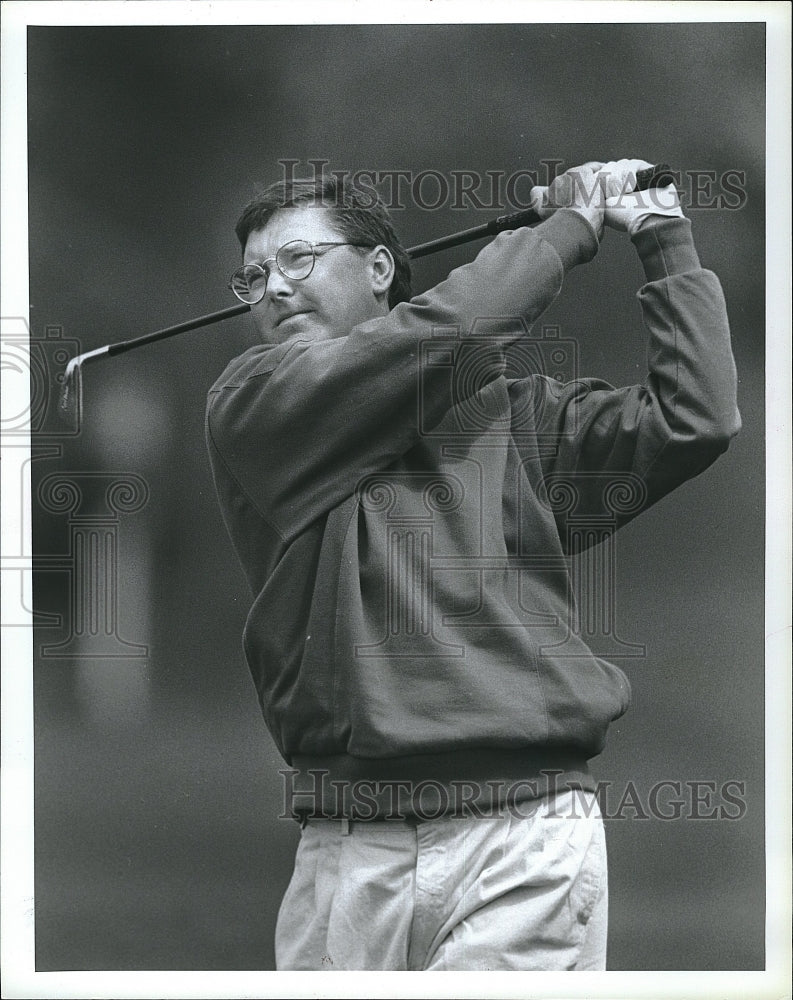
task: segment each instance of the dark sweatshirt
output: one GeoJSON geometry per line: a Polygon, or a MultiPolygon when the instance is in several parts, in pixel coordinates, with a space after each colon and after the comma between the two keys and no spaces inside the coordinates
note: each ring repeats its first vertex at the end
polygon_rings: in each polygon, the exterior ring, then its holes
{"type": "Polygon", "coordinates": [[[571,622],[569,554],[596,541],[713,462],[741,426],[736,404],[736,377],[722,292],[714,273],[701,269],[686,219],[664,221],[632,237],[648,278],[638,295],[650,336],[645,384],[617,389],[599,380],[556,381],[552,373],[529,374],[514,362],[540,346],[527,330],[559,293],[565,271],[593,257],[599,244],[589,225],[576,213],[561,210],[543,224],[502,234],[435,288],[334,340],[256,346],[231,363],[209,393],[206,428],[210,458],[223,517],[254,594],[243,642],[266,722],[299,788],[317,788],[318,775],[343,782],[478,783],[477,800],[540,794],[559,780],[591,786],[586,761],[602,750],[608,725],[629,706],[629,685],[621,670],[593,653],[571,622]]]}

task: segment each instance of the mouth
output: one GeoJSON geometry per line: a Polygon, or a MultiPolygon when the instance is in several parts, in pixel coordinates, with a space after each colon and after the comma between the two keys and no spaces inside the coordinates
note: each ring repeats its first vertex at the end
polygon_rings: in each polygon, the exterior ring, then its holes
{"type": "Polygon", "coordinates": [[[282,315],[277,321],[275,325],[277,328],[297,317],[309,314],[310,310],[298,310],[282,315]]]}

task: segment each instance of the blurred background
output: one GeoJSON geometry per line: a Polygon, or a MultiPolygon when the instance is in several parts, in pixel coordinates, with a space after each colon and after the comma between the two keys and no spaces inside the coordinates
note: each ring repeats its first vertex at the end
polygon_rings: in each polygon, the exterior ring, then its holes
{"type": "MultiPolygon", "coordinates": [[[[731,319],[744,427],[726,457],[618,534],[615,620],[621,639],[646,646],[646,655],[623,663],[633,685],[634,707],[614,725],[594,773],[610,783],[611,969],[762,969],[764,964],[763,728],[764,304],[764,25],[749,24],[148,27],[30,27],[28,36],[30,272],[36,433],[31,467],[35,579],[36,958],[38,970],[271,969],[274,920],[290,871],[299,828],[281,812],[280,761],[262,721],[240,645],[249,596],[217,509],[202,437],[205,393],[229,360],[255,342],[246,316],[85,368],[85,416],[74,434],[54,414],[59,380],[67,357],[234,303],[225,283],[239,256],[232,225],[256,188],[280,177],[279,160],[328,161],[328,170],[503,171],[632,155],[711,175],[703,183],[685,175],[680,190],[689,203],[698,183],[700,206],[689,209],[701,260],[722,278],[731,319]],[[685,817],[665,820],[646,811],[651,789],[661,781],[681,782],[685,817]],[[740,198],[720,186],[727,171],[739,172],[740,198]],[[639,808],[622,801],[634,788],[639,808]]],[[[573,274],[544,320],[578,342],[581,372],[624,385],[644,378],[645,344],[636,295],[643,273],[628,240],[610,232],[595,262],[573,274]]],[[[408,193],[394,218],[407,246],[486,221],[503,210],[417,206],[408,193]]],[[[473,254],[477,245],[415,263],[416,291],[429,287],[473,254]]]]}

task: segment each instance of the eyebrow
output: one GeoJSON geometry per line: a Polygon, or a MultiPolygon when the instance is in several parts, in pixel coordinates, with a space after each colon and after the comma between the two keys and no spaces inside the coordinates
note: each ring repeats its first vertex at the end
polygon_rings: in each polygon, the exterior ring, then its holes
{"type": "Polygon", "coordinates": [[[278,251],[283,247],[292,242],[300,240],[310,244],[319,245],[324,241],[313,241],[301,236],[295,236],[287,239],[280,243],[273,253],[262,256],[258,256],[254,259],[248,260],[243,259],[244,264],[254,263],[261,264],[266,260],[270,260],[274,259],[278,251]]]}
{"type": "Polygon", "coordinates": [[[243,258],[243,266],[250,264],[258,264],[260,267],[266,260],[274,260],[278,251],[290,243],[300,241],[307,243],[313,247],[317,247],[339,245],[355,245],[339,237],[333,240],[327,239],[314,240],[301,236],[296,236],[286,240],[278,246],[275,252],[262,257],[257,257],[248,261],[243,258]]]}

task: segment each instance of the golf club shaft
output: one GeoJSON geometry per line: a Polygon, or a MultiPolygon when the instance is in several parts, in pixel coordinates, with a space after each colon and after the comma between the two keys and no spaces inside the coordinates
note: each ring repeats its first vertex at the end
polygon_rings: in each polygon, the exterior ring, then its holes
{"type": "MultiPolygon", "coordinates": [[[[409,257],[415,259],[478,239],[494,236],[503,231],[536,225],[543,220],[534,209],[529,208],[512,214],[497,217],[482,225],[415,246],[407,251],[409,257]]],[[[654,187],[664,187],[675,181],[674,174],[668,164],[663,163],[637,172],[635,190],[647,190],[654,187]]]]}
{"type": "Polygon", "coordinates": [[[156,331],[139,337],[109,345],[106,352],[110,356],[114,355],[198,328],[218,322],[249,311],[251,307],[243,302],[239,304],[156,331]]]}
{"type": "MultiPolygon", "coordinates": [[[[67,410],[76,392],[71,380],[79,381],[79,369],[84,362],[105,355],[110,356],[119,354],[248,312],[251,305],[244,303],[239,304],[179,323],[142,336],[108,345],[78,356],[70,361],[65,375],[60,405],[63,411],[67,410]]],[[[543,220],[532,208],[517,212],[497,217],[484,224],[412,247],[405,252],[413,260],[447,249],[480,239],[494,236],[503,231],[534,225],[543,220]]],[[[662,163],[638,172],[636,176],[636,190],[646,190],[653,187],[663,187],[675,182],[675,176],[668,164],[662,163]]]]}
{"type": "MultiPolygon", "coordinates": [[[[412,260],[480,239],[494,236],[503,231],[538,224],[542,219],[532,208],[514,213],[497,217],[484,224],[415,246],[405,251],[412,260]]],[[[241,303],[234,306],[195,318],[139,337],[109,345],[106,353],[110,356],[224,320],[249,311],[250,305],[241,303]]],[[[667,164],[660,164],[637,173],[637,190],[645,190],[652,187],[663,186],[673,182],[674,176],[667,164]]]]}

